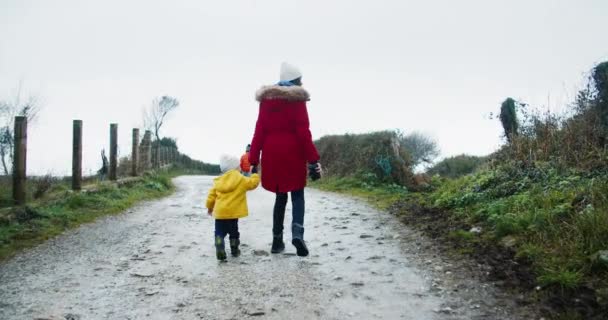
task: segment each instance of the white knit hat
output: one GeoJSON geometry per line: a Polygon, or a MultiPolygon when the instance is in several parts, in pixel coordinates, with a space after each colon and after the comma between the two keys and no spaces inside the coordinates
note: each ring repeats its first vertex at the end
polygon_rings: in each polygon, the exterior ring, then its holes
{"type": "Polygon", "coordinates": [[[283,62],[281,66],[280,77],[280,81],[290,81],[302,77],[302,74],[300,70],[296,67],[286,62],[283,62]]]}
{"type": "Polygon", "coordinates": [[[240,164],[240,161],[235,157],[227,155],[222,155],[220,158],[220,168],[222,172],[227,172],[227,171],[239,168],[240,164]]]}

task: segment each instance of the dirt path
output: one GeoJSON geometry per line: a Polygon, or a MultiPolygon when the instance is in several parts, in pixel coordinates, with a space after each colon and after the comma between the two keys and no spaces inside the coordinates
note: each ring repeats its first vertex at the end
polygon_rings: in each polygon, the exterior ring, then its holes
{"type": "MultiPolygon", "coordinates": [[[[20,255],[0,266],[0,319],[349,319],[524,319],[518,307],[491,285],[480,283],[463,270],[457,270],[433,251],[418,234],[407,229],[392,216],[375,210],[357,200],[333,194],[307,189],[306,236],[311,252],[311,257],[301,258],[294,255],[295,249],[288,243],[286,254],[270,255],[272,194],[259,189],[249,194],[250,216],[240,223],[243,256],[219,265],[215,258],[212,237],[214,221],[204,213],[203,200],[211,183],[211,177],[180,177],[175,180],[179,190],[173,196],[138,206],[122,215],[106,218],[72,231],[20,255]]],[[[286,218],[287,233],[290,219],[286,218]]]]}

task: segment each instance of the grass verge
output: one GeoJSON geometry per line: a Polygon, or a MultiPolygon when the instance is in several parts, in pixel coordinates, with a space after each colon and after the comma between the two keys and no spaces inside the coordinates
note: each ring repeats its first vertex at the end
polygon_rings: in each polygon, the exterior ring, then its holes
{"type": "Polygon", "coordinates": [[[168,172],[146,174],[141,178],[120,186],[115,183],[105,182],[97,185],[89,191],[77,192],[70,191],[66,183],[59,183],[53,186],[43,197],[31,202],[26,207],[0,208],[0,261],[7,259],[20,250],[36,245],[67,230],[92,221],[101,216],[118,213],[143,200],[153,199],[169,195],[174,189],[171,178],[180,174],[179,170],[168,172]]]}
{"type": "Polygon", "coordinates": [[[428,192],[411,192],[380,184],[375,184],[353,178],[331,178],[311,185],[323,190],[340,192],[362,197],[380,208],[387,208],[398,215],[405,222],[458,253],[470,256],[479,262],[494,267],[490,278],[524,293],[531,302],[539,302],[548,317],[558,319],[599,319],[608,313],[608,199],[608,175],[604,172],[583,172],[570,169],[560,169],[546,163],[522,166],[516,163],[509,163],[457,179],[434,179],[428,192]]]}
{"type": "Polygon", "coordinates": [[[354,177],[327,177],[313,182],[309,182],[309,186],[318,189],[326,191],[337,192],[363,198],[371,204],[380,209],[385,210],[398,201],[405,198],[408,193],[404,187],[396,184],[386,184],[374,181],[373,176],[358,175],[354,177]]]}

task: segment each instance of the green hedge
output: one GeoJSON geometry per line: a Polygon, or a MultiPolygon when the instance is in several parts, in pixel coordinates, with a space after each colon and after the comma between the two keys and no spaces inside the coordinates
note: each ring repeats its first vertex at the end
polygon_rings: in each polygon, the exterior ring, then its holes
{"type": "Polygon", "coordinates": [[[404,186],[412,185],[412,175],[410,156],[400,142],[400,136],[395,131],[381,131],[363,134],[350,134],[325,136],[315,142],[320,154],[326,176],[334,177],[348,177],[363,174],[374,174],[381,182],[394,183],[404,186]]]}

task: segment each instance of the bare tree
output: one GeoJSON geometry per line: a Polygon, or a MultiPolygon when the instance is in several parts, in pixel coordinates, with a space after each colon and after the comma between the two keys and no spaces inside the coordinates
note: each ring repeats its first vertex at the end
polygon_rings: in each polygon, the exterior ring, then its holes
{"type": "Polygon", "coordinates": [[[156,151],[156,165],[159,166],[160,148],[160,131],[169,113],[174,110],[179,106],[179,101],[175,98],[168,96],[162,96],[162,97],[154,99],[149,107],[144,110],[143,119],[144,117],[144,126],[147,130],[151,130],[154,134],[157,142],[156,151]]]}
{"type": "Polygon", "coordinates": [[[22,84],[21,82],[15,91],[12,99],[0,101],[0,161],[5,175],[9,175],[10,169],[9,164],[12,164],[13,160],[14,140],[13,134],[14,120],[15,116],[25,116],[29,123],[33,122],[37,116],[41,108],[41,105],[39,97],[35,95],[29,95],[23,99],[22,92],[22,84]]]}
{"type": "Polygon", "coordinates": [[[151,130],[154,134],[156,138],[156,140],[160,140],[160,131],[168,115],[172,110],[176,109],[179,105],[179,101],[175,98],[168,96],[162,96],[162,97],[154,99],[151,104],[148,108],[144,109],[144,126],[147,130],[151,130]]]}
{"type": "Polygon", "coordinates": [[[417,132],[413,132],[408,135],[402,136],[400,140],[402,145],[410,154],[413,166],[415,167],[424,163],[427,164],[431,164],[435,158],[439,155],[439,149],[435,141],[429,137],[421,133],[417,132]]]}

